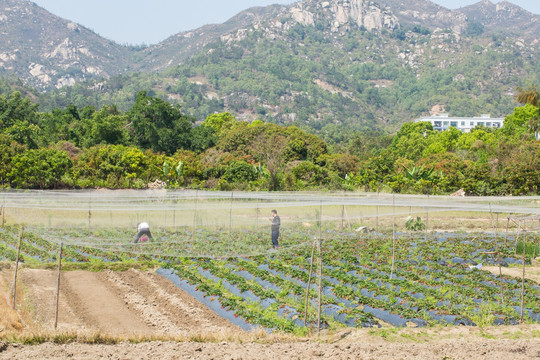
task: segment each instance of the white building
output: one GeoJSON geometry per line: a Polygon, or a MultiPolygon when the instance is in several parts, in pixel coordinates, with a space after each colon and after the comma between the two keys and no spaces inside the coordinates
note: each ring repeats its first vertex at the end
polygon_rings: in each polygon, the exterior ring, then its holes
{"type": "Polygon", "coordinates": [[[414,121],[417,122],[430,122],[435,130],[442,131],[454,127],[463,132],[469,132],[477,126],[491,127],[497,129],[503,127],[504,118],[491,118],[489,114],[483,114],[479,117],[449,117],[447,113],[440,114],[421,118],[414,121]]]}

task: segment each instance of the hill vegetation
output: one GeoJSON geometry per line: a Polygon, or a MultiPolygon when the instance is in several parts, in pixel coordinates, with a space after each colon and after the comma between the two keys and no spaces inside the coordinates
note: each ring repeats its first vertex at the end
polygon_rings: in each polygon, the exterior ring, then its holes
{"type": "Polygon", "coordinates": [[[540,194],[540,142],[534,138],[540,128],[540,99],[537,88],[521,89],[518,100],[526,104],[507,116],[503,127],[499,129],[478,127],[469,133],[462,133],[455,128],[442,132],[434,131],[430,123],[405,123],[394,137],[375,133],[357,134],[339,149],[331,147],[326,141],[295,126],[283,126],[258,120],[251,123],[239,121],[229,113],[213,113],[199,125],[193,126],[194,119],[182,113],[177,106],[142,92],[137,95],[135,103],[126,113],[111,105],[100,108],[71,106],[49,112],[38,112],[38,106],[17,92],[0,96],[0,186],[8,188],[145,188],[157,179],[163,181],[169,188],[185,187],[229,190],[297,190],[314,189],[390,191],[404,193],[444,194],[463,188],[468,194],[483,195],[540,194]]]}
{"type": "Polygon", "coordinates": [[[485,1],[459,10],[450,10],[425,0],[404,3],[392,0],[369,2],[361,0],[302,1],[288,6],[273,6],[249,9],[220,25],[210,25],[173,36],[159,44],[147,47],[126,47],[105,40],[81,26],[54,16],[28,1],[0,0],[0,11],[5,19],[0,25],[6,34],[1,40],[0,66],[6,74],[15,74],[40,91],[38,102],[42,111],[51,111],[56,108],[114,105],[124,113],[133,106],[140,91],[182,107],[183,112],[201,122],[211,113],[231,112],[240,120],[260,120],[285,125],[294,125],[307,131],[316,133],[332,144],[348,142],[356,132],[377,131],[396,132],[403,123],[439,109],[457,117],[489,113],[494,116],[505,116],[516,106],[514,88],[539,81],[538,17],[506,2],[495,5],[485,1]],[[17,48],[18,43],[29,45],[17,48]]]}

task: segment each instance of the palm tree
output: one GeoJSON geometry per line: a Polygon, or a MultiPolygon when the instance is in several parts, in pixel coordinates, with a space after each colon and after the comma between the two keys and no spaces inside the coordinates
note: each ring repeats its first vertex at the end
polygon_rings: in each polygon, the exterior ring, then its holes
{"type": "MultiPolygon", "coordinates": [[[[540,93],[537,86],[533,86],[529,85],[526,89],[519,87],[516,89],[518,90],[517,101],[523,104],[530,104],[538,108],[540,108],[540,93]]],[[[529,120],[527,124],[532,131],[534,131],[536,139],[539,140],[540,126],[540,109],[537,116],[529,120]]]]}
{"type": "Polygon", "coordinates": [[[518,92],[517,99],[518,102],[523,104],[527,104],[527,103],[537,107],[540,107],[540,93],[537,86],[536,85],[532,86],[530,85],[526,88],[517,87],[518,92]]]}

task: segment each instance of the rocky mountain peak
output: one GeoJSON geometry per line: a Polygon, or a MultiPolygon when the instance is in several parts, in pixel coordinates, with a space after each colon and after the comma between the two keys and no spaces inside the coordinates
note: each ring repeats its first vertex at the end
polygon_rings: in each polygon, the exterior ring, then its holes
{"type": "Polygon", "coordinates": [[[289,11],[294,20],[304,25],[314,25],[316,21],[324,21],[329,23],[332,31],[336,32],[347,28],[352,25],[365,28],[369,31],[386,28],[391,30],[399,27],[399,22],[396,16],[388,9],[368,0],[330,0],[326,1],[310,0],[305,0],[290,7],[289,11]]]}

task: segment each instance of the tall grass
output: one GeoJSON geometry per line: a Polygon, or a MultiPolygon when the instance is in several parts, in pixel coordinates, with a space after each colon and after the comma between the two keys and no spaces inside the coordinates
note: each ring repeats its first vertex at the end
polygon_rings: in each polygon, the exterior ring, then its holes
{"type": "MultiPolygon", "coordinates": [[[[530,242],[525,242],[525,253],[527,257],[535,258],[539,256],[540,256],[540,245],[530,242]]],[[[523,240],[519,240],[517,245],[516,252],[518,254],[523,254],[523,250],[524,242],[523,240]]]]}

